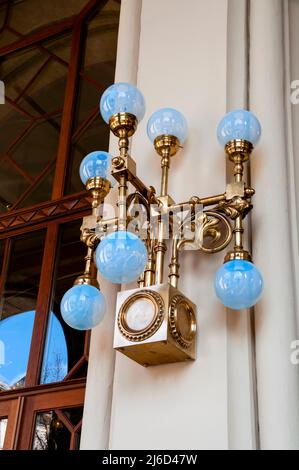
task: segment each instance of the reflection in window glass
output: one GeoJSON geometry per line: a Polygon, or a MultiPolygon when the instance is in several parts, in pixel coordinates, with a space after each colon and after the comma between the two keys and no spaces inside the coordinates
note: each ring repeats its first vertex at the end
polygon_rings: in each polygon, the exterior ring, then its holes
{"type": "Polygon", "coordinates": [[[61,381],[66,376],[68,369],[68,358],[67,347],[64,333],[61,324],[55,315],[51,311],[49,322],[46,343],[44,353],[44,357],[42,369],[41,380],[42,384],[61,381]]]}
{"type": "MultiPolygon", "coordinates": [[[[85,245],[80,240],[80,229],[82,222],[82,218],[78,220],[61,225],[60,232],[59,249],[57,255],[55,277],[53,285],[52,314],[49,319],[46,343],[44,354],[43,364],[40,383],[50,383],[62,380],[83,355],[84,351],[85,336],[85,332],[72,329],[65,323],[61,317],[60,308],[60,303],[63,296],[66,291],[71,288],[77,276],[84,272],[86,250],[85,245]]],[[[77,377],[81,377],[86,375],[86,365],[78,371],[77,377]]]]}
{"type": "Polygon", "coordinates": [[[50,412],[38,413],[36,420],[36,424],[33,442],[33,450],[68,450],[70,447],[70,442],[71,434],[53,411],[48,411],[50,412]]]}
{"type": "Polygon", "coordinates": [[[39,286],[45,236],[45,231],[35,231],[15,238],[11,240],[11,246],[8,270],[4,276],[6,279],[0,301],[0,390],[24,387],[28,361],[35,314],[35,309],[39,286]]]}
{"type": "Polygon", "coordinates": [[[7,426],[7,418],[4,418],[0,419],[0,450],[2,450],[4,446],[4,443],[7,426]]]}

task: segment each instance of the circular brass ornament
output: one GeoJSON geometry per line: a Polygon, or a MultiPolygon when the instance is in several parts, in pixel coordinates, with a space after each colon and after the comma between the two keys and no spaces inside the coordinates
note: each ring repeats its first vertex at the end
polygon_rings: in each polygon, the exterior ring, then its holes
{"type": "Polygon", "coordinates": [[[252,262],[252,257],[251,255],[248,251],[244,250],[235,250],[227,253],[224,260],[224,263],[234,260],[243,260],[247,261],[252,262]]]}
{"type": "Polygon", "coordinates": [[[196,318],[195,313],[193,308],[184,296],[178,294],[171,300],[169,316],[169,320],[170,330],[172,336],[184,349],[188,349],[191,345],[195,337],[197,328],[196,322],[196,318]]]}
{"type": "Polygon", "coordinates": [[[121,307],[118,316],[118,327],[122,335],[128,339],[129,341],[140,342],[145,340],[152,336],[160,327],[164,318],[164,302],[159,293],[151,290],[143,290],[139,292],[136,292],[127,298],[121,307]],[[147,325],[140,329],[135,329],[129,325],[130,321],[128,318],[128,314],[131,308],[135,305],[142,301],[148,303],[148,307],[152,309],[153,314],[147,325]]]}

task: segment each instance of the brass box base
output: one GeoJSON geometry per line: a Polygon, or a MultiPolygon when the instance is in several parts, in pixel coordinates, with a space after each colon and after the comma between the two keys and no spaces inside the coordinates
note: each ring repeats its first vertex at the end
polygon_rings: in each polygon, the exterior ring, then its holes
{"type": "Polygon", "coordinates": [[[145,367],[156,365],[194,360],[196,356],[196,306],[178,290],[168,284],[120,292],[118,295],[114,339],[114,348],[145,367]]]}

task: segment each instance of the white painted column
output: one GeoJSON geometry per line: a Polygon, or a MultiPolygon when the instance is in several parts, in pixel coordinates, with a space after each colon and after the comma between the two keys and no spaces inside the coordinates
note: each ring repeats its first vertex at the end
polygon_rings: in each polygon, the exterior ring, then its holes
{"type": "MultiPolygon", "coordinates": [[[[227,309],[227,318],[228,337],[227,346],[228,388],[228,412],[229,446],[231,450],[251,450],[258,448],[257,435],[257,427],[255,381],[254,338],[252,325],[253,313],[249,310],[244,310],[237,312],[227,309]]],[[[248,109],[249,65],[248,59],[249,45],[249,0],[228,0],[227,55],[227,111],[242,108],[248,109]]],[[[247,218],[244,225],[246,229],[245,236],[245,248],[250,249],[250,225],[247,218]]],[[[227,163],[227,182],[232,181],[232,162],[227,163]]],[[[245,164],[245,179],[248,183],[249,166],[245,164]]]]}
{"type": "MultiPolygon", "coordinates": [[[[177,200],[184,200],[193,194],[202,195],[217,194],[225,189],[225,159],[216,139],[216,126],[226,110],[227,30],[227,0],[189,0],[183,4],[180,0],[143,0],[142,7],[140,50],[137,84],[144,94],[147,105],[147,113],[134,138],[132,153],[137,162],[138,172],[145,182],[159,187],[160,171],[159,160],[146,136],[146,120],[158,107],[172,106],[182,111],[188,120],[190,131],[184,150],[173,159],[170,175],[170,193],[177,200]]],[[[189,252],[182,255],[182,278],[180,288],[198,307],[199,336],[198,345],[198,359],[194,363],[157,366],[145,369],[119,353],[117,354],[114,381],[110,449],[227,449],[229,445],[228,430],[228,406],[227,337],[226,313],[215,297],[213,286],[214,275],[223,258],[222,254],[209,257],[189,252]]]]}
{"type": "Polygon", "coordinates": [[[292,221],[291,228],[295,283],[296,292],[297,330],[298,332],[297,337],[299,340],[299,90],[299,65],[298,61],[299,51],[299,31],[298,27],[299,21],[299,4],[298,0],[284,0],[284,22],[285,44],[285,65],[286,73],[285,88],[287,119],[288,160],[289,197],[290,211],[292,221]],[[296,100],[290,99],[290,94],[296,92],[296,100]],[[295,80],[297,84],[296,90],[290,87],[295,80]]]}
{"type": "Polygon", "coordinates": [[[256,190],[253,224],[253,250],[254,260],[263,273],[265,282],[265,294],[255,309],[256,327],[256,348],[259,414],[261,449],[299,449],[299,377],[298,368],[290,363],[290,345],[297,335],[296,326],[294,272],[292,260],[291,225],[288,196],[287,154],[285,100],[284,62],[283,4],[282,0],[251,0],[251,20],[250,35],[251,39],[250,62],[250,102],[251,110],[256,113],[262,123],[263,131],[262,139],[252,158],[252,183],[256,190]]]}
{"type": "MultiPolygon", "coordinates": [[[[84,410],[80,448],[92,450],[107,449],[109,440],[112,392],[114,371],[115,355],[113,348],[113,335],[117,286],[100,279],[101,289],[107,301],[107,310],[104,320],[99,326],[92,330],[84,410]]],[[[122,0],[118,40],[117,63],[115,77],[115,81],[126,81],[135,84],[137,72],[140,28],[141,0],[122,0]]],[[[117,142],[112,136],[109,151],[116,154],[117,142]]],[[[108,204],[115,204],[115,190],[105,199],[108,204]]]]}

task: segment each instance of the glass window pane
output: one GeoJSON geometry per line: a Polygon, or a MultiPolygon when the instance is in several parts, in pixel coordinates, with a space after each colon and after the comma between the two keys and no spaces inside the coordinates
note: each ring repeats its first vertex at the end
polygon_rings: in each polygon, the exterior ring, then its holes
{"type": "Polygon", "coordinates": [[[0,65],[1,77],[5,83],[6,96],[17,101],[15,107],[6,100],[5,104],[0,106],[0,126],[2,130],[2,136],[0,144],[0,214],[7,211],[7,205],[12,205],[22,196],[22,201],[18,203],[18,207],[27,207],[51,199],[56,159],[59,142],[61,126],[61,113],[63,108],[65,87],[68,68],[54,59],[47,62],[49,54],[36,48],[30,48],[8,56],[0,65]],[[37,180],[50,162],[54,163],[41,180],[37,180]],[[26,116],[22,111],[23,108],[38,120],[30,122],[30,116],[26,116]],[[26,190],[26,198],[24,194],[26,190]]]}
{"type": "Polygon", "coordinates": [[[0,450],[3,450],[5,437],[6,433],[8,419],[6,418],[1,418],[0,421],[0,450]]]}
{"type": "Polygon", "coordinates": [[[72,32],[67,31],[67,32],[61,35],[57,38],[56,36],[45,41],[41,44],[51,53],[68,63],[70,59],[71,49],[72,32]]]}
{"type": "MultiPolygon", "coordinates": [[[[80,229],[82,222],[82,218],[75,221],[63,224],[60,229],[60,240],[57,261],[52,306],[52,310],[49,321],[41,377],[41,383],[48,383],[63,379],[66,375],[80,359],[84,353],[85,332],[72,329],[63,321],[60,311],[60,303],[63,296],[66,291],[71,288],[76,277],[84,271],[84,258],[86,254],[86,247],[80,240],[80,229]]],[[[80,376],[85,375],[86,369],[80,369],[80,376]]]]}
{"type": "Polygon", "coordinates": [[[25,380],[32,334],[42,261],[45,237],[45,231],[43,230],[17,236],[11,240],[11,250],[9,266],[3,291],[1,296],[0,307],[0,341],[2,352],[2,359],[0,362],[0,389],[7,389],[23,387],[25,380]]]}
{"type": "Polygon", "coordinates": [[[55,164],[49,165],[48,169],[43,176],[39,181],[23,200],[18,204],[18,208],[23,208],[32,206],[51,199],[52,188],[53,184],[55,168],[55,164]]]}
{"type": "Polygon", "coordinates": [[[0,71],[1,69],[1,78],[5,84],[5,89],[7,97],[16,101],[22,91],[32,80],[36,75],[37,72],[46,61],[48,58],[48,54],[38,48],[30,47],[16,52],[9,55],[1,62],[0,71]]]}
{"type": "Polygon", "coordinates": [[[78,174],[78,170],[81,162],[85,155],[90,152],[96,150],[108,150],[109,140],[109,128],[97,114],[94,120],[90,120],[90,116],[97,107],[99,103],[100,97],[106,87],[114,82],[120,4],[113,0],[109,0],[106,5],[95,14],[88,23],[84,54],[82,60],[82,69],[83,75],[80,79],[76,106],[75,121],[68,173],[68,178],[66,184],[66,194],[70,194],[84,190],[83,186],[78,174]]]}

